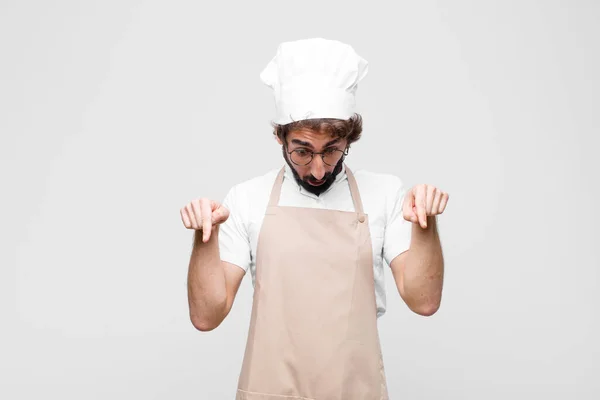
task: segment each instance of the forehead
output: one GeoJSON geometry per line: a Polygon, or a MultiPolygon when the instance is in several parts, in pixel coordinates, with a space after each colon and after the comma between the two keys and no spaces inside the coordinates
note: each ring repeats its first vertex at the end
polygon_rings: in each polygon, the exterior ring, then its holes
{"type": "Polygon", "coordinates": [[[287,138],[290,143],[298,142],[302,142],[307,143],[315,147],[318,147],[335,141],[336,142],[341,141],[341,139],[326,133],[304,128],[298,128],[300,129],[295,129],[289,132],[287,138]]]}

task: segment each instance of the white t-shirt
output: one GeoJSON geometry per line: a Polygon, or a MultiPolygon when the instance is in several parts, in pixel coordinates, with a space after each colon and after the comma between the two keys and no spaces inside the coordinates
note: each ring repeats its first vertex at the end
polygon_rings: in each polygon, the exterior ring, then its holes
{"type": "MultiPolygon", "coordinates": [[[[385,313],[386,303],[383,264],[389,265],[395,257],[409,249],[412,223],[402,218],[402,202],[407,189],[398,177],[387,174],[374,173],[361,170],[355,171],[349,166],[355,176],[365,212],[368,216],[373,250],[373,262],[377,311],[378,317],[385,313]]],[[[230,212],[228,220],[220,226],[219,240],[220,254],[222,260],[238,266],[246,271],[250,269],[253,287],[255,283],[256,254],[258,238],[274,182],[280,169],[276,169],[265,174],[236,185],[228,192],[223,202],[230,212]]],[[[287,163],[278,205],[287,206],[320,208],[355,212],[345,169],[337,175],[336,180],[328,190],[319,196],[312,194],[297,184],[287,163]]]]}

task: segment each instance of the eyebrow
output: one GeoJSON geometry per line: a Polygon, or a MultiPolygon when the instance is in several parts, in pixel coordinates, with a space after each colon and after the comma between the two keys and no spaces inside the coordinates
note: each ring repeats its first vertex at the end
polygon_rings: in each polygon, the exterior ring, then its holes
{"type": "MultiPolygon", "coordinates": [[[[295,144],[307,147],[314,148],[312,144],[308,142],[303,141],[298,139],[292,139],[290,143],[295,144]]],[[[337,138],[325,144],[325,148],[337,143],[338,142],[340,141],[340,138],[337,138]]]]}

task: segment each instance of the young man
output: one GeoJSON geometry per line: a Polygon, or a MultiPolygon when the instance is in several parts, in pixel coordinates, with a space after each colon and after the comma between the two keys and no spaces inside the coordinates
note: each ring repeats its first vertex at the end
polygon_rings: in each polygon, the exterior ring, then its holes
{"type": "Polygon", "coordinates": [[[251,271],[254,293],[251,323],[237,393],[237,400],[280,399],[387,399],[387,392],[376,319],[385,312],[384,261],[391,267],[400,295],[413,312],[426,316],[434,314],[440,306],[443,277],[443,258],[435,218],[445,210],[449,195],[430,185],[418,185],[406,191],[400,179],[390,175],[350,170],[344,161],[350,147],[362,134],[362,119],[355,111],[354,98],[358,83],[367,73],[367,62],[348,45],[333,40],[310,39],[281,43],[276,55],[262,72],[261,80],[274,90],[277,114],[273,130],[283,151],[284,167],[237,185],[230,190],[222,204],[205,198],[196,199],[180,210],[185,227],[195,230],[195,241],[189,266],[188,293],[191,321],[201,332],[215,329],[229,313],[241,281],[247,270],[251,271]]]}

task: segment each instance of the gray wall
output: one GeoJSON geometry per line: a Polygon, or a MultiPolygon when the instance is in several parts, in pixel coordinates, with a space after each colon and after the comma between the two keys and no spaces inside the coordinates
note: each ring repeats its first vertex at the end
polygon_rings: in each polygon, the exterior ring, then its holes
{"type": "Polygon", "coordinates": [[[292,2],[111,1],[1,1],[0,6],[0,236],[0,377],[1,399],[233,399],[245,343],[252,295],[249,275],[244,281],[231,314],[217,330],[206,334],[194,330],[187,315],[186,278],[192,235],[180,221],[179,208],[200,195],[221,200],[231,185],[282,165],[281,154],[268,125],[274,114],[273,97],[257,77],[282,41],[319,36],[349,42],[370,64],[370,72],[358,89],[358,106],[365,119],[364,138],[352,148],[349,166],[398,175],[411,185],[429,182],[450,193],[450,204],[439,220],[446,260],[445,290],[441,310],[430,319],[412,314],[401,301],[388,270],[388,313],[379,321],[391,399],[600,399],[599,323],[598,188],[599,31],[600,3],[591,1],[474,1],[292,2]]]}

